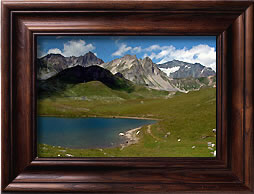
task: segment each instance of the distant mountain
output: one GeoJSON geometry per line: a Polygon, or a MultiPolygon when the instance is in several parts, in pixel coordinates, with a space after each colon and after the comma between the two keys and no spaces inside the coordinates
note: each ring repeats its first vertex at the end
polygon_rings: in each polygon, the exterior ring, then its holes
{"type": "Polygon", "coordinates": [[[161,64],[157,64],[158,68],[165,73],[171,78],[191,78],[189,77],[196,78],[212,76],[216,75],[215,71],[210,68],[211,67],[206,67],[202,65],[199,63],[194,63],[194,64],[176,60],[174,60],[161,64]]]}
{"type": "Polygon", "coordinates": [[[85,54],[85,55],[77,57],[73,56],[69,57],[65,57],[60,54],[49,54],[39,59],[37,59],[37,65],[38,69],[37,74],[37,78],[41,80],[47,79],[52,76],[67,68],[73,67],[78,65],[80,66],[87,67],[93,65],[99,65],[103,63],[104,63],[104,61],[96,57],[94,53],[90,52],[89,52],[85,54]]]}
{"type": "Polygon", "coordinates": [[[208,87],[212,88],[216,87],[216,76],[210,76],[206,77],[202,77],[196,78],[191,77],[183,78],[176,78],[171,81],[172,84],[180,90],[178,91],[186,92],[196,90],[198,90],[203,87],[208,87]]]}
{"type": "Polygon", "coordinates": [[[120,90],[124,90],[125,91],[130,92],[133,90],[134,86],[132,82],[122,77],[119,77],[119,75],[113,75],[110,71],[98,66],[93,66],[85,67],[78,65],[73,67],[64,70],[52,77],[46,80],[40,80],[38,81],[39,87],[39,96],[49,96],[53,94],[59,93],[59,94],[64,90],[71,85],[93,81],[99,81],[107,86],[112,89],[120,90]]]}
{"type": "Polygon", "coordinates": [[[107,63],[100,64],[100,66],[112,72],[110,73],[116,74],[120,73],[122,76],[136,84],[149,86],[149,88],[161,90],[172,91],[176,91],[177,89],[171,85],[170,80],[165,73],[162,72],[152,60],[148,57],[147,57],[143,59],[137,59],[136,55],[125,55],[124,57],[113,60],[107,63]]]}

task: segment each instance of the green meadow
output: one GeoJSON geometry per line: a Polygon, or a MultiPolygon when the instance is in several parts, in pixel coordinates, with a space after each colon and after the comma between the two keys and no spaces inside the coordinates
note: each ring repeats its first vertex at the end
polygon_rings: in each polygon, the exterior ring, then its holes
{"type": "Polygon", "coordinates": [[[150,126],[143,126],[137,136],[139,139],[138,143],[127,146],[123,148],[119,147],[100,149],[71,149],[41,144],[38,147],[38,157],[65,157],[69,155],[76,157],[213,157],[213,151],[215,151],[215,147],[208,149],[208,142],[216,143],[216,136],[212,129],[216,128],[216,88],[202,88],[198,91],[192,91],[187,93],[159,91],[137,86],[131,92],[122,90],[114,90],[97,81],[73,85],[67,85],[65,90],[48,97],[43,97],[38,100],[38,112],[39,116],[85,117],[133,117],[157,119],[159,121],[150,126]]]}

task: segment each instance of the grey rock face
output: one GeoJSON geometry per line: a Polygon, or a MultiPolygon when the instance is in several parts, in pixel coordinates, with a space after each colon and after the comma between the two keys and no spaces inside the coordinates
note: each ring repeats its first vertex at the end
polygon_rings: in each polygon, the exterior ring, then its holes
{"type": "Polygon", "coordinates": [[[49,54],[39,59],[37,59],[37,78],[41,80],[47,79],[67,68],[73,67],[79,65],[84,67],[88,67],[94,65],[99,65],[103,63],[104,63],[104,61],[96,57],[93,52],[89,52],[85,54],[85,55],[77,57],[73,56],[69,57],[65,57],[60,54],[49,54]]]}
{"type": "Polygon", "coordinates": [[[200,64],[201,63],[196,63],[194,64],[176,60],[174,60],[162,64],[158,64],[157,66],[170,77],[173,78],[186,78],[191,77],[196,78],[212,76],[216,75],[215,71],[210,68],[211,67],[206,67],[200,64]]]}
{"type": "Polygon", "coordinates": [[[167,77],[165,73],[162,72],[152,60],[148,57],[147,57],[143,59],[139,59],[134,55],[125,55],[124,57],[116,59],[107,63],[104,63],[99,66],[103,66],[102,67],[107,69],[113,73],[113,74],[120,73],[127,79],[135,83],[135,84],[144,85],[148,86],[150,88],[169,91],[176,91],[177,89],[170,84],[170,78],[167,77]]]}

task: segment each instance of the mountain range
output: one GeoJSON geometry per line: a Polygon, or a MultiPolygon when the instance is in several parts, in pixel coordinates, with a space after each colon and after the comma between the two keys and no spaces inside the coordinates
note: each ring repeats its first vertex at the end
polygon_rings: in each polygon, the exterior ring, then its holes
{"type": "Polygon", "coordinates": [[[57,82],[67,82],[72,84],[93,81],[100,81],[112,89],[121,87],[130,89],[132,84],[141,85],[157,90],[174,91],[188,91],[194,89],[198,89],[205,85],[211,87],[211,86],[215,87],[216,80],[214,78],[216,73],[210,68],[204,66],[198,63],[194,64],[176,60],[161,64],[155,64],[148,56],[143,59],[139,59],[134,55],[126,55],[122,57],[106,63],[91,52],[89,52],[84,55],[77,57],[65,57],[59,54],[49,54],[37,60],[38,69],[37,74],[38,79],[45,89],[45,80],[50,83],[57,82]]]}
{"type": "Polygon", "coordinates": [[[49,54],[37,60],[38,71],[37,72],[37,78],[41,80],[47,79],[55,75],[65,69],[68,68],[79,65],[80,66],[87,67],[93,65],[99,65],[103,63],[105,62],[96,56],[93,52],[89,52],[85,54],[85,55],[77,57],[73,56],[69,57],[65,57],[60,54],[49,54]]]}
{"type": "Polygon", "coordinates": [[[125,55],[124,57],[117,59],[107,63],[100,64],[103,68],[107,69],[113,73],[114,74],[118,72],[119,72],[127,79],[138,85],[145,85],[149,87],[150,88],[161,90],[171,91],[175,91],[177,90],[170,82],[170,78],[158,68],[156,64],[152,62],[152,60],[148,57],[147,57],[143,59],[137,59],[136,55],[125,55]]]}
{"type": "Polygon", "coordinates": [[[168,75],[168,77],[175,78],[185,78],[189,77],[196,78],[212,76],[215,76],[216,73],[210,67],[206,67],[202,65],[199,63],[194,63],[194,64],[181,61],[177,60],[173,60],[162,64],[158,64],[157,67],[168,75]]]}

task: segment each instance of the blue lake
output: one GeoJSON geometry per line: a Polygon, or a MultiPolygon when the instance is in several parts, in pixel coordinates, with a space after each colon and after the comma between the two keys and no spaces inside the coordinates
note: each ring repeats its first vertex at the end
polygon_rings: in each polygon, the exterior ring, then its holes
{"type": "Polygon", "coordinates": [[[119,136],[119,133],[128,131],[128,130],[155,123],[157,121],[151,120],[138,119],[116,118],[69,118],[47,117],[38,117],[37,124],[37,135],[39,144],[46,144],[55,146],[59,146],[69,148],[98,148],[115,147],[119,145],[125,141],[124,137],[119,136]]]}

